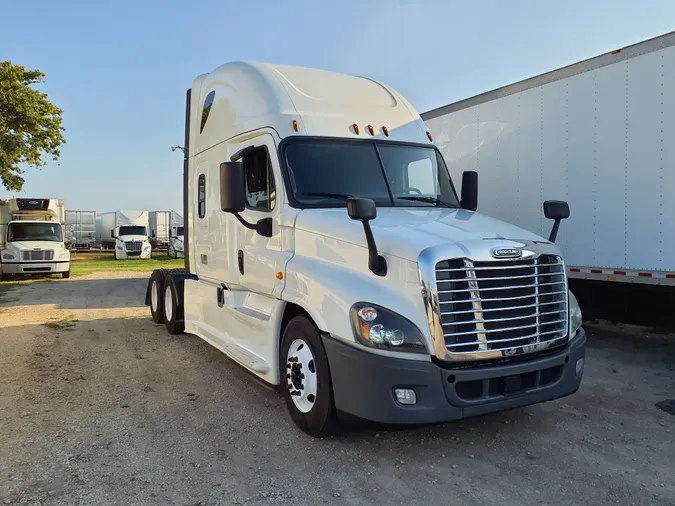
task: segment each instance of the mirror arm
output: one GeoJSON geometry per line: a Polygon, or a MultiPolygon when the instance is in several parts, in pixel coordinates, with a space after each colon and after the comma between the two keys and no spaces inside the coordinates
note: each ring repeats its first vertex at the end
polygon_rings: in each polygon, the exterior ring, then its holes
{"type": "Polygon", "coordinates": [[[558,218],[554,220],[554,222],[549,238],[550,243],[555,243],[561,220],[562,219],[558,218]]]}
{"type": "Polygon", "coordinates": [[[367,220],[362,220],[369,253],[368,264],[369,269],[375,274],[379,276],[385,276],[387,272],[387,264],[385,258],[379,255],[375,242],[371,227],[367,220]]]}
{"type": "Polygon", "coordinates": [[[248,222],[238,213],[234,211],[234,215],[245,228],[252,230],[256,230],[256,225],[248,222]]]}

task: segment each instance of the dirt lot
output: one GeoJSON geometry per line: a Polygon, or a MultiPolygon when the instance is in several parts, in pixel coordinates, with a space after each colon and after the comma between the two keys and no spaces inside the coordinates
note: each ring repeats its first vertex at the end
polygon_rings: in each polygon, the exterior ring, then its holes
{"type": "Polygon", "coordinates": [[[261,386],[217,350],[192,335],[170,337],[161,326],[155,326],[143,304],[146,274],[117,272],[63,281],[30,284],[0,294],[0,503],[42,505],[155,504],[159,505],[274,504],[537,504],[675,504],[675,417],[655,408],[655,402],[675,397],[675,336],[591,326],[587,371],[581,390],[572,397],[542,405],[438,426],[397,430],[362,425],[332,440],[313,440],[295,429],[278,394],[261,386]]]}

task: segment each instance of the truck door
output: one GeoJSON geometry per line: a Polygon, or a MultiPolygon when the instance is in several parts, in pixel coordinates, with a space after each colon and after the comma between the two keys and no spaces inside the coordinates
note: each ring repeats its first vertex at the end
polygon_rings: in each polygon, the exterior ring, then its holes
{"type": "Polygon", "coordinates": [[[244,166],[246,181],[246,210],[240,214],[248,223],[256,223],[258,220],[268,218],[272,220],[272,237],[266,237],[242,226],[237,227],[237,261],[240,277],[240,285],[246,290],[256,293],[267,295],[273,294],[275,286],[280,282],[276,276],[278,269],[277,263],[281,250],[281,236],[279,224],[280,206],[278,189],[282,187],[281,174],[278,161],[276,145],[271,134],[264,134],[234,147],[235,150],[248,148],[241,160],[244,166]]]}

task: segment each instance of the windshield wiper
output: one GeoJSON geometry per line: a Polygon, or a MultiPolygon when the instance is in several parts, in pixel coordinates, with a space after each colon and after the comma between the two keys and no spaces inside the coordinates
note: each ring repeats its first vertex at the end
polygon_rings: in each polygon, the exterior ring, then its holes
{"type": "Polygon", "coordinates": [[[449,208],[454,207],[434,197],[424,196],[398,196],[397,199],[417,201],[425,202],[438,205],[439,204],[449,208]]]}
{"type": "Polygon", "coordinates": [[[302,193],[299,195],[312,196],[325,197],[343,200],[346,200],[353,197],[353,195],[342,193],[315,192],[311,193],[302,193]]]}

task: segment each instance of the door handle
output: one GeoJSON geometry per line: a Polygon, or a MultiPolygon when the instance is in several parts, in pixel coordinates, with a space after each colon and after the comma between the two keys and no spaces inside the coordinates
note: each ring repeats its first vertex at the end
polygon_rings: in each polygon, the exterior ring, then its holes
{"type": "Polygon", "coordinates": [[[238,263],[239,271],[241,275],[244,275],[244,255],[242,250],[238,250],[238,263]]]}

